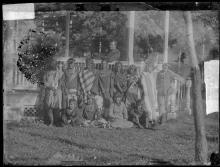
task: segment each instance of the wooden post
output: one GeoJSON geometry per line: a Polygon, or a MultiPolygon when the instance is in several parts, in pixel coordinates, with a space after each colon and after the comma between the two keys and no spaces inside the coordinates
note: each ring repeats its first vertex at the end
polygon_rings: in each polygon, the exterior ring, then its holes
{"type": "Polygon", "coordinates": [[[198,61],[196,53],[194,40],[193,35],[193,25],[190,11],[186,11],[188,12],[184,12],[184,18],[186,25],[188,34],[187,35],[189,43],[189,49],[191,57],[193,67],[192,72],[192,86],[193,90],[192,94],[193,106],[193,112],[195,128],[195,163],[201,164],[202,165],[207,164],[208,157],[207,152],[208,154],[208,147],[206,138],[205,123],[204,117],[202,100],[201,91],[201,73],[198,65],[198,61]]]}
{"type": "Polygon", "coordinates": [[[69,55],[69,31],[70,17],[70,12],[67,11],[66,18],[66,35],[65,33],[66,37],[66,43],[65,56],[68,57],[69,55]]]}
{"type": "Polygon", "coordinates": [[[129,37],[128,52],[128,59],[129,65],[134,64],[133,54],[134,40],[134,31],[135,15],[135,11],[129,11],[129,37]]]}
{"type": "Polygon", "coordinates": [[[164,45],[165,43],[164,48],[164,63],[167,63],[168,61],[168,44],[169,30],[169,11],[165,11],[165,41],[164,45]]]}

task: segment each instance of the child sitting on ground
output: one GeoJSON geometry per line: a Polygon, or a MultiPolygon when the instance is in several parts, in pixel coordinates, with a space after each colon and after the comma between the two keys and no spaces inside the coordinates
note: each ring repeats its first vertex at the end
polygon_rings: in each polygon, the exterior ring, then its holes
{"type": "Polygon", "coordinates": [[[87,103],[84,104],[83,111],[83,117],[85,120],[85,124],[83,125],[87,126],[91,125],[91,123],[94,119],[95,121],[95,115],[98,111],[98,108],[95,102],[94,97],[92,94],[88,94],[87,97],[87,103]]]}
{"type": "Polygon", "coordinates": [[[90,94],[87,97],[87,102],[84,107],[83,112],[83,117],[85,118],[85,122],[84,125],[87,126],[104,127],[106,127],[107,121],[103,118],[103,114],[102,101],[100,97],[98,98],[96,97],[95,99],[94,95],[90,94]]]}
{"type": "Polygon", "coordinates": [[[96,95],[95,97],[95,101],[98,108],[98,109],[95,113],[95,118],[94,118],[95,120],[93,121],[93,125],[97,127],[108,128],[110,128],[109,122],[104,119],[104,112],[103,101],[103,97],[99,95],[96,95]]]}
{"type": "Polygon", "coordinates": [[[80,113],[80,110],[79,110],[75,99],[70,99],[69,102],[69,107],[61,113],[62,126],[67,125],[78,126],[83,124],[83,119],[80,113]]]}
{"type": "Polygon", "coordinates": [[[129,128],[133,127],[133,123],[129,121],[128,122],[128,117],[127,110],[125,105],[122,101],[122,95],[118,93],[115,93],[114,97],[114,101],[111,105],[109,111],[109,119],[111,123],[111,127],[118,128],[129,128]]]}
{"type": "Polygon", "coordinates": [[[139,100],[135,103],[132,103],[128,113],[129,116],[129,120],[133,122],[135,124],[140,128],[144,128],[145,125],[143,124],[146,123],[142,120],[145,120],[147,116],[147,114],[144,110],[143,107],[142,102],[143,101],[139,100]]]}

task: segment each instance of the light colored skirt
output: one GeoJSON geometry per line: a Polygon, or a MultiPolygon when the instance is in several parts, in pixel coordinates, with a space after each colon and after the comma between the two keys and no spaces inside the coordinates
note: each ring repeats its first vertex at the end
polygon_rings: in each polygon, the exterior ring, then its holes
{"type": "Polygon", "coordinates": [[[133,123],[124,119],[113,119],[115,120],[111,121],[111,127],[116,128],[129,128],[133,127],[133,123]]]}

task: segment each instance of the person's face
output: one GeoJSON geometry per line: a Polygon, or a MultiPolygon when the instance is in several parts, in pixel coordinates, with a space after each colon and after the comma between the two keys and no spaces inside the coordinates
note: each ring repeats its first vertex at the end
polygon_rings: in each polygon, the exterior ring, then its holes
{"type": "Polygon", "coordinates": [[[168,70],[168,66],[167,65],[163,65],[163,71],[167,71],[168,70]]]}
{"type": "Polygon", "coordinates": [[[137,108],[139,111],[142,110],[142,106],[139,104],[137,107],[137,108]]]}
{"type": "Polygon", "coordinates": [[[62,63],[58,63],[57,66],[58,69],[63,69],[63,64],[62,63]]]}
{"type": "Polygon", "coordinates": [[[121,64],[118,64],[116,67],[116,72],[120,72],[122,68],[121,64]]]}
{"type": "Polygon", "coordinates": [[[67,69],[67,64],[66,63],[62,65],[64,66],[62,68],[63,70],[67,69]]]}
{"type": "Polygon", "coordinates": [[[88,104],[92,104],[92,97],[89,97],[88,100],[88,104]]]}
{"type": "Polygon", "coordinates": [[[115,42],[111,42],[110,44],[110,48],[111,50],[115,50],[116,48],[116,43],[115,42]]]}
{"type": "Polygon", "coordinates": [[[120,104],[121,100],[121,97],[117,97],[116,99],[116,103],[119,104],[120,104]]]}
{"type": "Polygon", "coordinates": [[[135,70],[136,69],[132,68],[131,67],[130,74],[134,74],[133,75],[135,74],[135,70]]]}
{"type": "Polygon", "coordinates": [[[69,107],[71,108],[69,109],[74,109],[75,107],[75,106],[74,102],[71,102],[69,107]]]}
{"type": "Polygon", "coordinates": [[[70,62],[72,63],[69,63],[69,69],[73,69],[75,65],[74,62],[70,62]]]}

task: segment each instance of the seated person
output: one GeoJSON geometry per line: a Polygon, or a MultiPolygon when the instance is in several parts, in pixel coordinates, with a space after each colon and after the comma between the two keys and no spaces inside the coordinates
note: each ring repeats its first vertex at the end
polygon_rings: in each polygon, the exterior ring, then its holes
{"type": "Polygon", "coordinates": [[[100,97],[95,99],[96,98],[92,95],[90,93],[87,97],[87,102],[84,106],[83,111],[83,116],[85,120],[85,124],[83,125],[88,126],[92,125],[91,126],[105,127],[105,124],[107,124],[107,122],[103,117],[103,111],[102,107],[100,107],[101,100],[100,97]],[[97,102],[95,101],[98,100],[97,102]],[[98,101],[98,105],[97,103],[98,101]]]}
{"type": "Polygon", "coordinates": [[[142,105],[141,100],[139,100],[135,103],[132,103],[130,108],[129,111],[128,116],[129,114],[129,120],[133,122],[135,124],[140,128],[145,128],[142,126],[147,126],[143,124],[145,123],[144,119],[145,120],[147,116],[147,114],[144,110],[142,105]]]}
{"type": "Polygon", "coordinates": [[[117,42],[114,40],[113,39],[110,43],[109,48],[110,48],[109,53],[105,56],[100,57],[106,61],[110,62],[117,61],[120,59],[120,52],[117,48],[117,42]]]}
{"type": "Polygon", "coordinates": [[[93,95],[89,94],[87,96],[87,101],[84,105],[83,110],[83,118],[89,121],[93,121],[95,118],[95,113],[97,112],[98,108],[94,100],[94,99],[93,95]]]}
{"type": "Polygon", "coordinates": [[[61,113],[61,116],[62,126],[70,124],[70,125],[74,126],[78,126],[83,124],[83,119],[80,112],[81,112],[79,108],[78,109],[77,104],[75,100],[74,99],[70,99],[69,102],[69,107],[61,113]]]}
{"type": "Polygon", "coordinates": [[[98,95],[95,96],[95,101],[98,108],[98,109],[95,113],[95,115],[93,123],[94,126],[103,127],[103,128],[108,127],[109,129],[109,122],[107,122],[104,118],[104,113],[103,100],[102,96],[98,95]]]}
{"type": "Polygon", "coordinates": [[[129,128],[133,126],[133,123],[129,121],[128,122],[128,117],[127,110],[125,105],[122,101],[122,95],[118,93],[115,93],[114,97],[114,101],[111,105],[109,111],[109,119],[111,123],[111,127],[120,128],[129,128]]]}

